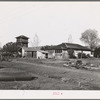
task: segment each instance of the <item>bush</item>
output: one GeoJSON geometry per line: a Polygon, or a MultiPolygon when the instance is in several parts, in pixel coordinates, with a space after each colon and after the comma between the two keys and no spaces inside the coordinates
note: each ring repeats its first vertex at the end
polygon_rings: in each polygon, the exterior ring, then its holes
{"type": "Polygon", "coordinates": [[[76,56],[74,54],[74,50],[72,49],[68,49],[68,52],[69,58],[76,58],[76,56]]]}
{"type": "Polygon", "coordinates": [[[87,58],[90,58],[91,57],[90,54],[87,54],[87,58]]]}
{"type": "Polygon", "coordinates": [[[81,67],[82,63],[82,60],[77,60],[76,63],[76,67],[77,69],[81,67]]]}
{"type": "Polygon", "coordinates": [[[94,53],[94,57],[99,58],[100,58],[100,47],[96,47],[98,48],[95,48],[94,53]]]}
{"type": "Polygon", "coordinates": [[[84,53],[78,53],[78,58],[88,58],[86,54],[84,53]]]}
{"type": "Polygon", "coordinates": [[[71,57],[74,59],[78,58],[74,55],[71,57]]]}

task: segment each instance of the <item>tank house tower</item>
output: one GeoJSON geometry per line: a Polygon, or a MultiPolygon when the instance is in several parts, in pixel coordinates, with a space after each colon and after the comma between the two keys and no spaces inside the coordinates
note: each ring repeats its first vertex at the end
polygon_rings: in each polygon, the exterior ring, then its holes
{"type": "Polygon", "coordinates": [[[19,35],[21,36],[16,37],[16,42],[19,48],[20,47],[28,47],[28,40],[29,38],[23,35],[19,35]]]}

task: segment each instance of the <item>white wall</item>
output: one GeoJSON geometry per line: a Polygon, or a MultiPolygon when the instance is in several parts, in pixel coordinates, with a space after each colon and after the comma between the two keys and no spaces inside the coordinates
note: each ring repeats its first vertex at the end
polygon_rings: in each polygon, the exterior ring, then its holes
{"type": "Polygon", "coordinates": [[[62,50],[62,58],[64,59],[68,59],[69,58],[68,51],[66,50],[62,50]]]}
{"type": "Polygon", "coordinates": [[[62,53],[55,53],[55,58],[58,59],[62,59],[62,53]]]}
{"type": "Polygon", "coordinates": [[[55,56],[55,50],[47,50],[48,52],[48,58],[54,58],[55,56]]]}
{"type": "Polygon", "coordinates": [[[25,55],[25,51],[22,47],[22,57],[26,56],[25,55]]]}
{"type": "Polygon", "coordinates": [[[74,50],[74,53],[76,57],[78,57],[78,53],[79,53],[83,52],[79,50],[74,50]]]}
{"type": "Polygon", "coordinates": [[[40,58],[41,59],[45,59],[45,54],[41,53],[42,52],[37,51],[37,59],[40,58]]]}
{"type": "Polygon", "coordinates": [[[91,55],[91,51],[83,51],[83,53],[91,55]]]}

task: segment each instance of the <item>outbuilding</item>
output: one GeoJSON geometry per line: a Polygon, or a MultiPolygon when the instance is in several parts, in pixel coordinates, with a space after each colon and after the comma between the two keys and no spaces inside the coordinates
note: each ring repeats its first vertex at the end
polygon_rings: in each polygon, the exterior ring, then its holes
{"type": "Polygon", "coordinates": [[[21,54],[22,57],[26,57],[40,59],[44,59],[48,57],[48,52],[40,49],[39,47],[31,47],[25,48],[27,47],[21,47],[23,48],[19,48],[21,49],[19,50],[21,54]]]}

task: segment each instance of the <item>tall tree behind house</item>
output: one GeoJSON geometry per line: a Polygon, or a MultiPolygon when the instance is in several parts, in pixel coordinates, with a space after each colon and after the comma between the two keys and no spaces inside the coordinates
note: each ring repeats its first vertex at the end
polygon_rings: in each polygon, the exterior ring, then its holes
{"type": "Polygon", "coordinates": [[[82,33],[81,36],[80,40],[84,42],[91,50],[94,50],[100,41],[100,38],[98,36],[98,32],[94,29],[88,29],[82,33]]]}
{"type": "Polygon", "coordinates": [[[37,34],[35,34],[35,35],[32,42],[30,43],[32,43],[32,47],[38,47],[40,42],[39,38],[37,34]]]}
{"type": "Polygon", "coordinates": [[[72,43],[73,42],[72,37],[71,33],[70,35],[69,33],[68,39],[68,43],[72,43]]]}

